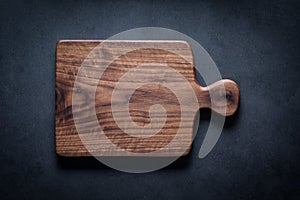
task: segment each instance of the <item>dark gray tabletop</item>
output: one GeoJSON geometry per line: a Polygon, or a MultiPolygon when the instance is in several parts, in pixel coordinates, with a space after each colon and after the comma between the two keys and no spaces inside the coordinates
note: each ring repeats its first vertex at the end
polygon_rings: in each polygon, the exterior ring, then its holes
{"type": "Polygon", "coordinates": [[[299,53],[300,9],[299,1],[193,1],[71,1],[47,1],[0,1],[0,8],[0,159],[0,199],[157,199],[289,199],[300,199],[300,126],[299,115],[300,89],[299,85],[300,67],[299,53]],[[220,139],[211,153],[203,160],[198,159],[197,155],[209,122],[209,112],[202,112],[199,131],[190,155],[177,161],[165,169],[145,174],[129,174],[113,170],[101,164],[92,158],[69,159],[57,157],[55,153],[54,121],[55,101],[55,45],[59,39],[102,39],[135,27],[155,26],[169,28],[185,33],[199,42],[210,54],[216,63],[223,77],[233,79],[239,84],[241,92],[241,100],[239,112],[235,116],[228,119],[220,139]]]}

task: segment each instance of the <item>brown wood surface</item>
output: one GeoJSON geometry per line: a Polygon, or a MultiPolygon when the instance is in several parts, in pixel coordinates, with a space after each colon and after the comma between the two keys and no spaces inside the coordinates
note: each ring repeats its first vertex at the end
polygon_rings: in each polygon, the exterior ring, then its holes
{"type": "MultiPolygon", "coordinates": [[[[84,113],[85,95],[84,91],[82,101],[72,107],[73,86],[79,69],[92,50],[102,41],[59,41],[56,50],[56,152],[63,156],[88,156],[92,154],[98,156],[122,156],[124,152],[131,152],[136,154],[145,153],[150,156],[175,156],[187,154],[191,146],[193,130],[194,116],[199,108],[214,108],[213,110],[220,113],[226,108],[226,116],[231,115],[237,110],[239,99],[239,90],[236,83],[230,80],[224,80],[202,88],[196,81],[193,62],[193,55],[188,43],[181,41],[117,41],[111,42],[111,49],[107,49],[105,57],[109,57],[118,49],[137,49],[115,59],[99,78],[96,74],[97,66],[93,66],[86,76],[81,79],[81,86],[87,91],[96,85],[95,98],[95,107],[98,123],[92,123],[90,113],[86,114],[84,121],[81,125],[80,138],[73,119],[74,113],[84,113]],[[111,102],[113,92],[123,75],[141,65],[150,64],[143,68],[143,76],[151,74],[155,77],[162,73],[159,67],[150,66],[153,62],[169,66],[177,71],[188,81],[196,95],[199,105],[195,107],[188,107],[190,114],[181,119],[181,112],[179,100],[170,88],[157,84],[146,84],[136,89],[130,98],[129,105],[129,113],[131,118],[124,116],[123,121],[132,120],[139,128],[133,127],[131,131],[137,134],[143,134],[143,128],[151,124],[155,127],[155,120],[162,116],[159,109],[154,112],[155,116],[150,121],[149,110],[152,105],[159,104],[165,108],[166,120],[163,127],[152,137],[135,137],[125,133],[114,120],[111,102]],[[100,126],[109,141],[100,139],[90,132],[100,126]],[[220,101],[224,95],[221,91],[222,83],[224,83],[226,94],[226,102],[220,101]],[[175,136],[179,138],[175,143],[168,148],[164,148],[175,136]],[[83,144],[82,139],[89,145],[90,153],[83,144]],[[212,106],[210,95],[217,97],[212,106]],[[119,149],[112,149],[110,143],[116,145],[119,149]],[[158,150],[162,150],[157,154],[152,153],[158,150]],[[181,131],[177,132],[181,126],[181,131]],[[174,53],[178,52],[181,56],[174,53]]],[[[184,90],[182,81],[175,77],[171,81],[171,86],[184,90]]],[[[121,85],[124,90],[133,83],[135,78],[121,85]]],[[[102,60],[92,60],[93,65],[103,62],[102,60]]],[[[166,72],[165,76],[172,76],[166,72]]]]}

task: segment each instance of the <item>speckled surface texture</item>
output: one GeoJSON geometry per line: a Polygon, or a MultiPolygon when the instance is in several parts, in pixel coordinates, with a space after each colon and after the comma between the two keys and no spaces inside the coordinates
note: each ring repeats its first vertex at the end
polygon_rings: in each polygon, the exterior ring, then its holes
{"type": "Polygon", "coordinates": [[[299,79],[300,75],[299,42],[300,20],[299,1],[198,1],[146,1],[141,2],[137,1],[13,1],[0,1],[0,148],[0,199],[167,199],[300,199],[300,130],[299,112],[300,92],[299,79]],[[203,113],[198,134],[192,152],[188,157],[182,158],[165,169],[145,174],[130,174],[118,172],[102,165],[92,158],[86,159],[66,159],[57,157],[55,153],[54,133],[55,85],[55,44],[60,39],[104,39],[112,35],[128,29],[146,26],[155,26],[173,29],[187,34],[203,45],[213,58],[224,78],[231,78],[239,84],[241,91],[241,102],[239,112],[228,120],[218,143],[210,154],[203,160],[196,158],[205,132],[209,123],[207,113],[203,113]]]}

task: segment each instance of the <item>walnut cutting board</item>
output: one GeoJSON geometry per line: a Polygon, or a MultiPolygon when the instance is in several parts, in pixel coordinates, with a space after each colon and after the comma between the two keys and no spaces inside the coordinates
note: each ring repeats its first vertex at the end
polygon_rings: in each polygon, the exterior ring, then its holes
{"type": "Polygon", "coordinates": [[[226,102],[214,102],[214,111],[221,113],[226,108],[224,115],[231,115],[237,110],[239,99],[239,90],[235,82],[228,80],[223,80],[206,87],[202,87],[197,83],[195,76],[192,51],[188,43],[183,41],[110,41],[102,51],[102,57],[92,53],[98,48],[102,41],[78,41],[66,40],[57,42],[56,56],[56,153],[62,156],[140,156],[175,156],[186,155],[191,147],[193,130],[194,116],[199,108],[212,108],[209,91],[216,95],[220,95],[220,82],[224,83],[226,94],[226,102]],[[124,102],[125,97],[116,95],[123,92],[128,95],[128,105],[124,102]],[[131,94],[129,88],[134,88],[133,84],[140,84],[131,94]],[[124,127],[132,133],[128,134],[124,131],[124,127]],[[182,111],[182,102],[187,104],[182,111]],[[157,129],[155,134],[146,135],[157,129]],[[190,92],[192,90],[195,95],[194,99],[190,92]],[[107,64],[107,69],[100,68],[107,64]],[[129,72],[134,72],[134,75],[128,75],[129,72]],[[170,70],[163,66],[169,66],[170,70]],[[113,62],[108,61],[113,58],[113,62]],[[87,104],[91,104],[90,108],[87,104]]]}

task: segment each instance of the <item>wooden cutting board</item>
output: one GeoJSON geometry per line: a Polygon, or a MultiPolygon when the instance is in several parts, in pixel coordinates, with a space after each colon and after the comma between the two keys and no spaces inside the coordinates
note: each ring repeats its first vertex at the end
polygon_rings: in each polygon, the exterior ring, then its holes
{"type": "Polygon", "coordinates": [[[202,87],[196,82],[193,60],[193,55],[189,43],[182,41],[110,41],[103,51],[104,57],[99,58],[95,56],[91,59],[91,55],[102,41],[79,41],[65,40],[57,42],[56,53],[56,110],[55,114],[56,130],[56,153],[62,156],[133,156],[175,156],[186,155],[191,148],[194,120],[195,114],[199,108],[214,108],[215,111],[228,116],[233,114],[237,110],[239,99],[239,90],[237,84],[230,80],[223,80],[206,87],[202,87]],[[114,90],[130,93],[129,89],[134,84],[143,82],[143,78],[148,81],[150,76],[153,81],[157,76],[157,81],[140,85],[129,97],[128,107],[130,118],[122,108],[124,99],[119,96],[115,96],[114,90]],[[94,113],[86,111],[86,105],[89,94],[94,94],[94,113]],[[115,58],[99,76],[99,70],[104,63],[115,57],[115,58]],[[222,95],[220,83],[224,83],[226,94],[225,104],[221,100],[222,95]],[[212,107],[209,91],[216,96],[220,95],[220,101],[214,101],[212,107]],[[186,82],[189,84],[195,94],[197,105],[189,92],[186,82]],[[75,80],[80,89],[80,94],[76,89],[76,102],[74,102],[74,90],[75,80]],[[156,134],[143,136],[142,134],[157,129],[156,134]],[[164,66],[168,66],[181,75],[176,75],[164,66]],[[183,113],[181,106],[183,100],[187,105],[183,113]],[[126,80],[126,73],[134,71],[135,75],[128,75],[126,80]],[[125,133],[123,125],[133,134],[125,133]],[[84,73],[80,69],[81,65],[86,65],[84,73]],[[114,97],[116,109],[111,105],[114,97]],[[164,122],[163,126],[159,128],[160,121],[164,122]],[[158,104],[164,107],[150,107],[158,104]],[[80,121],[74,125],[79,115],[80,121]],[[150,120],[149,109],[152,109],[150,120]],[[134,121],[134,126],[128,127],[134,121]],[[118,56],[120,52],[125,55],[118,56]],[[168,87],[163,83],[168,82],[168,87]],[[222,112],[226,107],[226,113],[222,112]],[[119,118],[116,123],[115,117],[119,118]],[[95,113],[96,118],[92,118],[95,113]],[[162,116],[166,119],[161,120],[162,116]],[[90,62],[86,62],[90,58],[90,62]]]}

